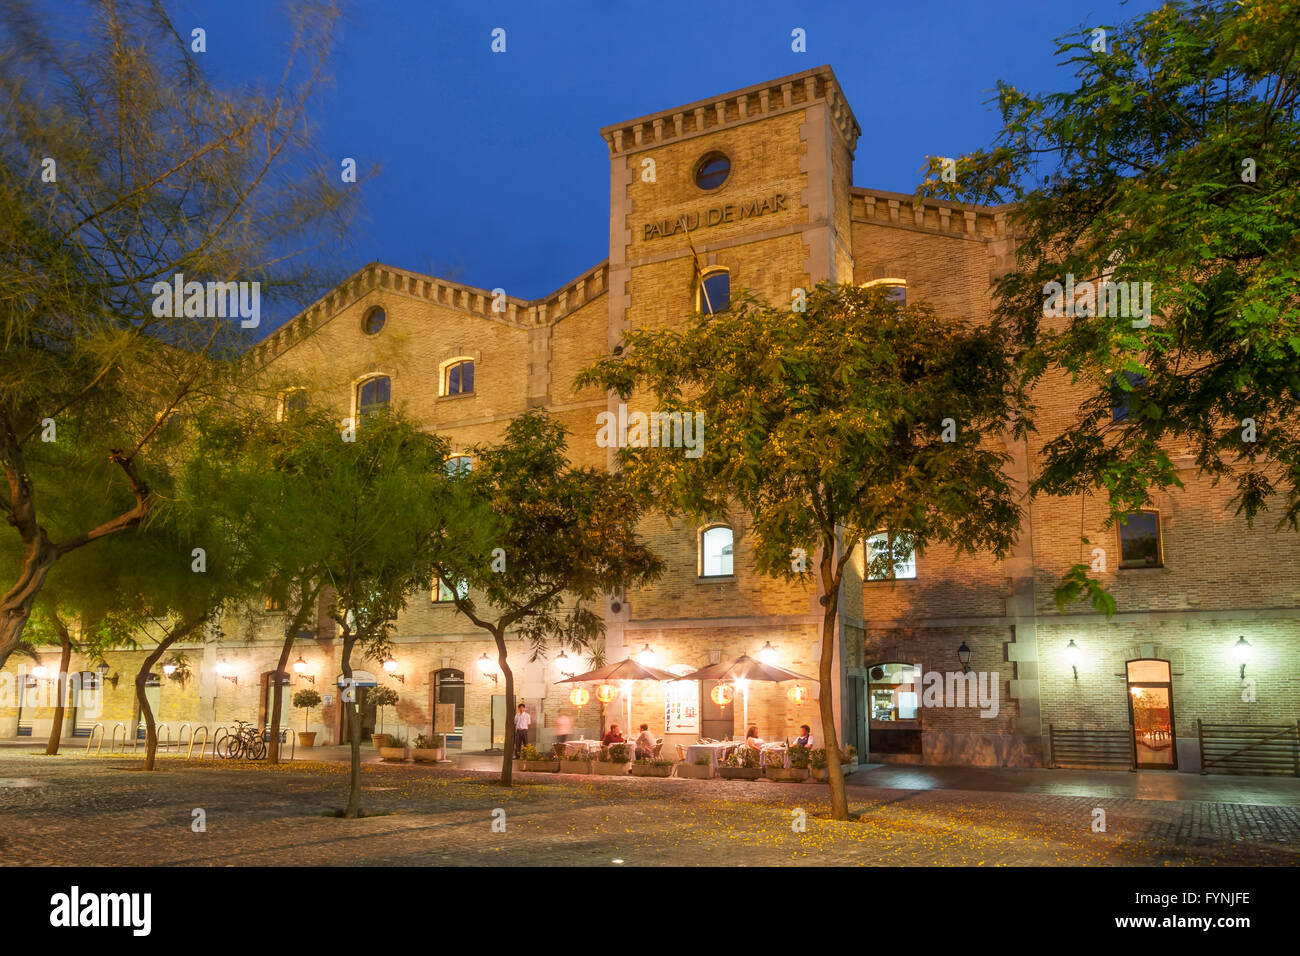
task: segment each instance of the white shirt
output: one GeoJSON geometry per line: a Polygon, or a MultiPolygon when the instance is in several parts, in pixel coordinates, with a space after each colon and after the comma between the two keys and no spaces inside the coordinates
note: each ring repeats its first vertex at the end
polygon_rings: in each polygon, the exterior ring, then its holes
{"type": "Polygon", "coordinates": [[[515,727],[519,730],[526,730],[530,728],[531,722],[531,717],[527,711],[517,712],[515,718],[515,727]]]}

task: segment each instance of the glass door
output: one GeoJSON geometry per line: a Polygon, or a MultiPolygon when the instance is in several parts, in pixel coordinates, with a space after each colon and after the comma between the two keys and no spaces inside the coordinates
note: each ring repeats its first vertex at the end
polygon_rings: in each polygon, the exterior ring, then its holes
{"type": "Polygon", "coordinates": [[[1141,769],[1176,769],[1176,751],[1174,729],[1172,718],[1172,687],[1169,662],[1161,660],[1146,659],[1127,662],[1127,671],[1131,726],[1133,735],[1136,766],[1141,769]]]}

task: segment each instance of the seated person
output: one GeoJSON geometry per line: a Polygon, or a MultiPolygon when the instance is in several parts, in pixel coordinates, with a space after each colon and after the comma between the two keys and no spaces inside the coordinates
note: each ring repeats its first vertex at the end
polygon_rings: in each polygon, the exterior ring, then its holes
{"type": "Polygon", "coordinates": [[[812,749],[814,745],[814,739],[809,726],[805,724],[800,726],[801,735],[793,742],[792,746],[804,747],[812,749]]]}
{"type": "Polygon", "coordinates": [[[745,743],[749,747],[756,750],[761,750],[764,743],[763,739],[758,735],[756,726],[751,726],[747,731],[745,743]]]}
{"type": "Polygon", "coordinates": [[[657,742],[653,735],[649,732],[648,724],[644,723],[640,725],[640,732],[635,742],[637,759],[646,758],[648,759],[654,757],[654,752],[657,742]]]}
{"type": "Polygon", "coordinates": [[[602,739],[602,744],[606,746],[617,743],[624,743],[625,739],[619,729],[618,724],[611,724],[609,729],[602,739]]]}

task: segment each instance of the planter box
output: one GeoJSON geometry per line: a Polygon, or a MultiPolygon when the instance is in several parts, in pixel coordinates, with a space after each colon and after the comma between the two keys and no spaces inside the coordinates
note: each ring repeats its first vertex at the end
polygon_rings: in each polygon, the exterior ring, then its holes
{"type": "Polygon", "coordinates": [[[372,734],[371,743],[377,749],[381,749],[387,746],[387,742],[390,735],[384,734],[372,734]]]}
{"type": "Polygon", "coordinates": [[[298,745],[308,748],[314,746],[314,742],[317,735],[317,732],[297,732],[298,745]]]}
{"type": "Polygon", "coordinates": [[[382,760],[390,762],[404,762],[407,758],[407,749],[403,747],[390,747],[384,746],[379,748],[379,752],[382,760]]]}
{"type": "Polygon", "coordinates": [[[587,774],[591,773],[592,762],[589,760],[581,760],[561,759],[559,771],[563,773],[570,773],[587,774]]]}
{"type": "Polygon", "coordinates": [[[814,768],[810,769],[811,779],[816,782],[828,782],[829,773],[828,769],[824,768],[821,769],[814,768]]]}
{"type": "Polygon", "coordinates": [[[412,755],[415,762],[438,762],[445,759],[445,748],[413,748],[412,755]]]}
{"type": "Polygon", "coordinates": [[[557,759],[547,759],[534,761],[524,761],[524,770],[531,772],[545,772],[552,773],[559,772],[561,761],[557,759]]]}
{"type": "Polygon", "coordinates": [[[634,763],[631,768],[631,775],[642,777],[655,777],[666,778],[670,776],[673,770],[672,766],[660,766],[636,764],[634,763]]]}
{"type": "Polygon", "coordinates": [[[713,775],[712,768],[709,764],[701,765],[688,764],[683,762],[676,765],[677,776],[680,778],[693,779],[710,779],[713,775]]]}
{"type": "Polygon", "coordinates": [[[758,780],[762,773],[761,768],[750,768],[719,766],[717,770],[718,776],[728,779],[758,780]]]}
{"type": "Polygon", "coordinates": [[[622,763],[597,761],[592,763],[592,772],[601,775],[627,775],[632,764],[630,762],[622,763]]]}
{"type": "Polygon", "coordinates": [[[781,768],[767,767],[766,774],[768,778],[775,781],[788,782],[800,782],[808,779],[809,773],[808,769],[800,768],[781,768]]]}

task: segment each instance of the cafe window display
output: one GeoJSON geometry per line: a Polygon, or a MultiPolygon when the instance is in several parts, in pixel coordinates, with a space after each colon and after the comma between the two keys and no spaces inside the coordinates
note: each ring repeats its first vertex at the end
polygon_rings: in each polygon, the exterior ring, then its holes
{"type": "Polygon", "coordinates": [[[920,668],[913,664],[902,662],[885,662],[870,666],[867,700],[869,724],[869,749],[874,754],[921,754],[920,702],[919,696],[920,668]]]}

